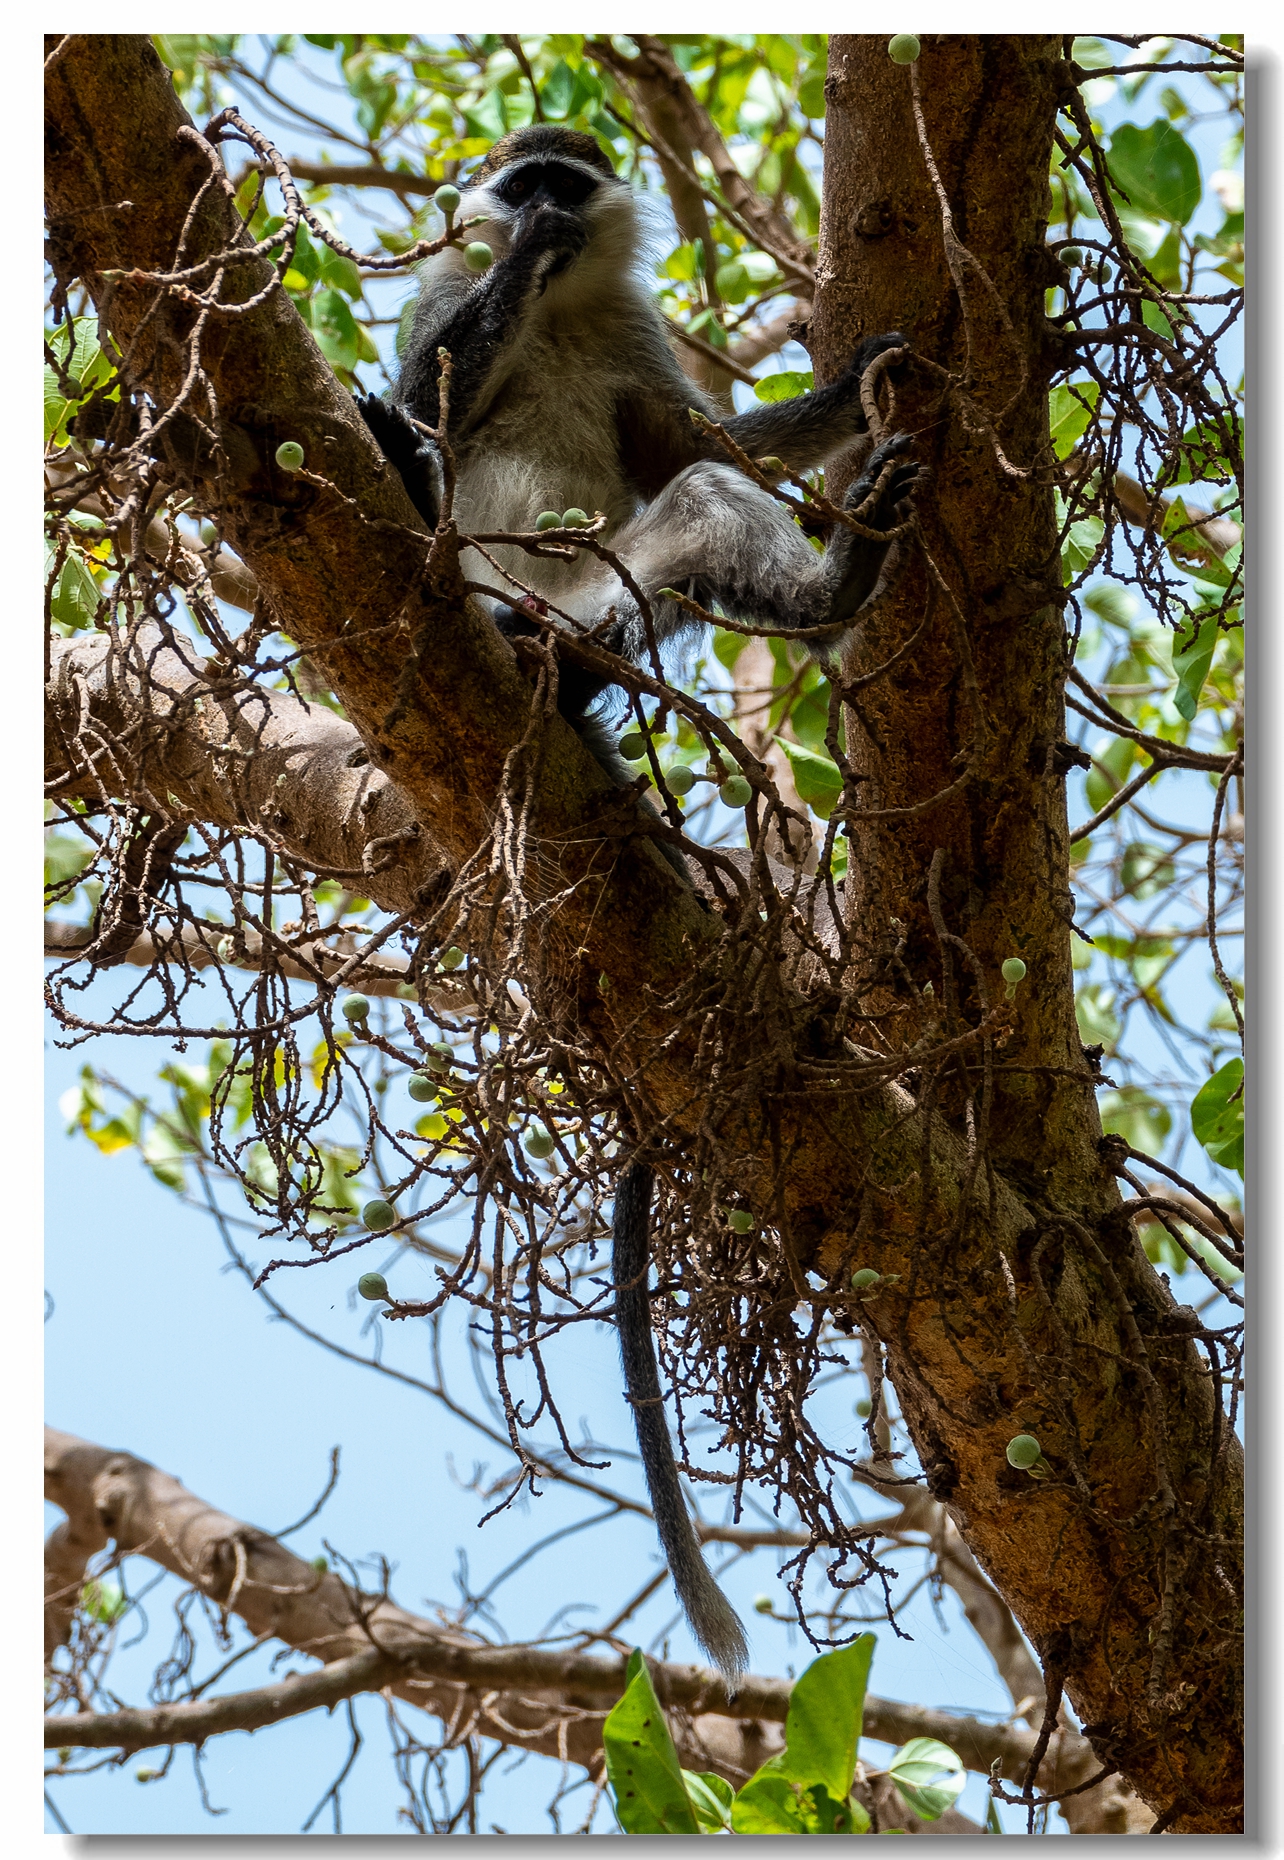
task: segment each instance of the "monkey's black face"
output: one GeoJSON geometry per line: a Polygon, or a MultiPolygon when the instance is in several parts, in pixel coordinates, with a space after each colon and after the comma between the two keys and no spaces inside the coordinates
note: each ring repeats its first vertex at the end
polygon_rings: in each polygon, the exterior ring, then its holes
{"type": "Polygon", "coordinates": [[[581,168],[557,161],[530,161],[515,166],[501,176],[495,184],[495,191],[506,204],[516,208],[549,205],[565,210],[579,209],[598,187],[598,182],[581,168]]]}

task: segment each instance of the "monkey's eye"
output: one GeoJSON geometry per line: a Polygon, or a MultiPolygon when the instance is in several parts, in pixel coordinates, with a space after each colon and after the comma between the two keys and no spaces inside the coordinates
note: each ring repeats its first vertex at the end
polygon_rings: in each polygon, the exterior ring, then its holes
{"type": "Polygon", "coordinates": [[[506,179],[500,190],[503,198],[511,204],[516,204],[529,196],[532,190],[533,176],[528,172],[520,171],[506,179]]]}

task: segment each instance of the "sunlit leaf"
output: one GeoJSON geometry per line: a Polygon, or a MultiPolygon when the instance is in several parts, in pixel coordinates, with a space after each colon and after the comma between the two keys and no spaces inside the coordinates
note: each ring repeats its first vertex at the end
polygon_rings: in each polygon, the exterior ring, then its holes
{"type": "Polygon", "coordinates": [[[607,1772],[621,1826],[632,1834],[697,1834],[700,1829],[673,1741],[641,1651],[635,1648],[627,1666],[625,1692],[605,1720],[602,1733],[607,1772]]]}
{"type": "Polygon", "coordinates": [[[1236,1057],[1220,1068],[1203,1086],[1192,1102],[1190,1115],[1193,1133],[1213,1161],[1223,1167],[1233,1169],[1244,1177],[1244,1098],[1243,1093],[1244,1061],[1236,1057]]]}
{"type": "Polygon", "coordinates": [[[780,743],[790,763],[799,796],[822,818],[828,818],[842,796],[843,778],[837,766],[828,755],[782,739],[780,743]]]}
{"type": "Polygon", "coordinates": [[[914,1813],[924,1820],[937,1820],[954,1802],[966,1784],[966,1773],[962,1761],[952,1749],[937,1739],[915,1738],[897,1751],[888,1767],[888,1773],[897,1790],[914,1813]]]}
{"type": "Polygon", "coordinates": [[[1049,418],[1051,438],[1058,458],[1064,459],[1072,453],[1087,427],[1099,399],[1100,387],[1097,382],[1088,380],[1054,387],[1049,394],[1049,418]]]}
{"type": "Polygon", "coordinates": [[[1199,696],[1208,674],[1219,637],[1219,630],[1216,618],[1212,617],[1203,622],[1191,638],[1183,641],[1174,652],[1174,669],[1178,671],[1178,684],[1173,696],[1174,706],[1187,721],[1193,721],[1197,711],[1199,696]]]}
{"type": "Polygon", "coordinates": [[[1198,161],[1193,150],[1173,124],[1161,116],[1144,129],[1128,122],[1119,126],[1111,137],[1108,160],[1112,175],[1130,199],[1133,206],[1183,225],[1198,206],[1202,193],[1198,161]]]}
{"type": "Polygon", "coordinates": [[[1122,1030],[1122,1023],[1114,1010],[1115,990],[1103,984],[1089,982],[1076,992],[1075,1009],[1080,1035],[1085,1046],[1100,1045],[1109,1053],[1113,1052],[1122,1030]]]}
{"type": "Polygon", "coordinates": [[[1127,1085],[1117,1090],[1101,1094],[1098,1104],[1105,1133],[1121,1136],[1131,1147],[1148,1154],[1159,1154],[1172,1126],[1172,1115],[1168,1108],[1140,1086],[1127,1085]]]}
{"type": "Polygon", "coordinates": [[[814,371],[783,371],[762,377],[754,383],[755,397],[762,402],[773,403],[792,399],[812,390],[814,383],[814,371]]]}
{"type": "Polygon", "coordinates": [[[1127,845],[1123,851],[1120,867],[1120,884],[1124,892],[1140,900],[1154,896],[1172,884],[1176,871],[1166,849],[1138,840],[1127,845]]]}
{"type": "Polygon", "coordinates": [[[700,1830],[706,1833],[719,1833],[731,1827],[731,1809],[734,1793],[732,1786],[726,1779],[712,1772],[695,1773],[684,1769],[682,1775],[700,1830]]]}

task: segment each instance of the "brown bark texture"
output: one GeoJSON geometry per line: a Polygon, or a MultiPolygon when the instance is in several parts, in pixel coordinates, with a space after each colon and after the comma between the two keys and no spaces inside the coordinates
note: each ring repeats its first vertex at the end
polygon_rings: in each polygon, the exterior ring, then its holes
{"type": "MultiPolygon", "coordinates": [[[[1065,798],[1053,763],[1065,671],[1050,489],[1002,469],[987,422],[1018,469],[1047,456],[1044,227],[1050,138],[1064,72],[1053,38],[926,38],[919,69],[924,118],[957,234],[994,285],[954,257],[968,315],[944,257],[942,218],[910,107],[910,72],[887,61],[885,40],[836,38],[831,49],[824,222],[812,332],[819,378],[834,373],[864,331],[903,328],[920,358],[898,383],[895,416],[935,475],[919,501],[924,537],[942,582],[923,640],[848,720],[849,754],[864,777],[852,829],[850,901],[863,923],[897,930],[907,971],[953,1014],[1014,953],[1029,969],[974,1115],[944,1086],[931,1106],[892,1086],[808,1102],[783,1065],[776,1099],[720,1134],[753,1203],[826,1278],[852,1255],[898,1279],[865,1304],[930,1484],[1041,1655],[1053,1701],[1062,1685],[1094,1744],[1173,1831],[1228,1832],[1240,1826],[1239,1563],[1241,1450],[1222,1425],[1187,1314],[1145,1261],[1101,1153],[1090,1073],[1074,1032],[1065,798]],[[1018,1431],[1037,1434],[1052,1475],[1039,1481],[1006,1465],[1005,1444],[1018,1431]]],[[[169,466],[212,509],[283,627],[323,667],[394,801],[451,864],[474,853],[517,758],[540,755],[535,833],[563,892],[547,933],[555,1011],[620,1072],[648,1040],[643,1090],[678,1127],[695,1128],[701,1112],[685,1035],[658,1052],[666,999],[724,931],[663,866],[639,822],[555,714],[533,729],[531,686],[508,647],[465,599],[449,534],[428,558],[411,508],[282,292],[239,317],[209,316],[200,349],[217,401],[217,453],[182,414],[168,425],[169,466]],[[296,438],[321,484],[276,470],[275,447],[296,438]],[[617,1026],[613,1001],[640,1018],[617,1026]]],[[[193,311],[130,272],[172,267],[193,198],[211,170],[146,39],[104,35],[73,39],[48,77],[47,189],[55,265],[86,281],[138,380],[165,406],[180,392],[193,311]]],[[[905,573],[861,634],[856,671],[883,661],[910,637],[930,596],[922,557],[907,549],[905,573]]],[[[782,982],[760,1017],[775,1050],[824,1059],[833,1043],[824,1019],[782,982]]],[[[184,262],[224,248],[234,235],[230,204],[211,187],[187,227],[184,262]]],[[[242,299],[266,282],[266,267],[236,269],[242,299]]],[[[79,747],[64,773],[85,778],[79,747]]]]}
{"type": "MultiPolygon", "coordinates": [[[[934,1485],[1097,1743],[1173,1831],[1229,1831],[1241,1825],[1241,1658],[1238,1592],[1242,1456],[1220,1421],[1206,1369],[1186,1335],[1195,1315],[1174,1304],[1120,1212],[1073,1018],[1066,804],[1051,752],[1064,737],[1064,646],[1052,492],[1045,481],[1009,473],[977,414],[1008,408],[997,441],[1018,470],[1047,460],[1048,353],[1043,331],[1049,148],[1064,69],[1055,37],[929,36],[917,69],[924,123],[957,237],[978,264],[947,264],[942,215],[914,120],[910,71],[889,62],[882,39],[831,40],[823,226],[812,337],[819,378],[830,376],[860,334],[895,327],[962,388],[946,395],[939,374],[910,366],[893,418],[933,469],[931,494],[920,499],[924,540],[958,606],[966,643],[952,642],[939,590],[936,626],[892,678],[872,685],[847,723],[867,818],[852,826],[850,907],[902,925],[910,972],[964,998],[977,984],[941,931],[964,938],[986,977],[1013,955],[1028,965],[1011,1036],[996,1055],[975,1220],[947,1247],[893,1248],[889,1259],[920,1291],[915,1304],[876,1313],[892,1376],[927,1465],[933,1438],[948,1444],[934,1485]],[[1036,1435],[1059,1476],[1049,1485],[1008,1469],[989,1447],[991,1422],[1036,1435]],[[987,1173],[1022,1200],[1028,1222],[1010,1250],[985,1219],[987,1173]],[[939,920],[934,922],[931,873],[939,858],[939,920]]],[[[933,591],[915,559],[859,637],[855,673],[882,662],[910,635],[933,591]]]]}

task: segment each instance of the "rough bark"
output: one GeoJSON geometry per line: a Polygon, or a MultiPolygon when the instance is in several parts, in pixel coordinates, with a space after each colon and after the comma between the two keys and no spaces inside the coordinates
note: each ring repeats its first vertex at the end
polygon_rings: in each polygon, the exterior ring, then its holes
{"type": "MultiPolygon", "coordinates": [[[[972,733],[957,634],[969,640],[986,730],[961,793],[923,813],[853,826],[852,861],[866,918],[904,923],[912,970],[945,986],[925,885],[935,851],[946,848],[940,911],[991,977],[1013,952],[1029,965],[1010,1041],[996,1059],[987,1163],[963,1206],[970,1147],[960,1105],[944,1094],[931,1114],[890,1088],[800,1116],[795,1094],[782,1095],[783,1207],[802,1260],[829,1275],[861,1231],[864,1260],[901,1281],[868,1304],[929,1482],[1107,1756],[1174,1831],[1228,1831],[1240,1825],[1237,1617],[1239,1446],[1215,1429],[1212,1391],[1183,1314],[1143,1258],[1097,1146],[1091,1077],[1073,1034],[1064,799],[1052,769],[1063,668],[1048,492],[998,470],[988,440],[941,413],[939,379],[910,374],[897,413],[937,470],[923,531],[959,606],[954,635],[943,598],[928,644],[866,698],[880,751],[849,729],[855,755],[867,755],[864,806],[911,807],[955,782],[972,733]],[[1040,1483],[1007,1468],[1003,1448],[1016,1431],[1036,1432],[1056,1476],[1040,1483]]],[[[447,538],[425,568],[413,515],[289,304],[278,291],[248,315],[210,321],[201,351],[218,396],[222,471],[176,430],[171,462],[211,506],[281,622],[323,665],[371,756],[448,859],[464,860],[484,836],[509,752],[528,728],[532,693],[507,646],[465,602],[447,538]],[[290,437],[336,489],[283,478],[272,455],[290,437]]],[[[49,192],[57,265],[87,279],[139,379],[164,402],[178,390],[188,310],[154,303],[154,286],[102,277],[112,267],[167,268],[206,160],[177,134],[184,117],[147,42],[109,35],[71,41],[49,77],[49,192]]],[[[925,40],[927,123],[962,238],[986,266],[1013,323],[1009,341],[970,276],[977,334],[971,392],[993,410],[1013,391],[1018,350],[1031,376],[1001,430],[1007,457],[1028,464],[1047,437],[1041,316],[1047,156],[1061,75],[1053,39],[925,40]]],[[[909,113],[907,72],[887,63],[884,41],[834,41],[821,273],[812,327],[822,379],[866,330],[903,327],[928,359],[958,370],[963,350],[958,302],[941,255],[940,218],[909,113]]],[[[720,930],[627,822],[573,735],[552,716],[545,730],[536,830],[572,889],[554,921],[567,1022],[607,1053],[618,1039],[600,972],[631,1002],[660,1002],[720,930]]],[[[917,624],[926,590],[915,564],[882,609],[861,648],[872,665],[917,624]]],[[[688,1050],[678,1041],[645,1075],[655,1104],[692,1118],[688,1050]]],[[[220,248],[230,235],[226,203],[214,192],[195,219],[188,254],[220,248]]],[[[771,1177],[753,1130],[727,1132],[751,1201],[771,1177]]],[[[824,1054],[827,1034],[797,1002],[780,1016],[795,1051],[824,1054]]]]}
{"type": "MultiPolygon", "coordinates": [[[[1217,1423],[1210,1379],[1188,1336],[1198,1320],[1173,1302],[1120,1213],[1073,1016],[1066,809],[1051,750],[1064,736],[1064,645],[1051,488],[1004,470],[987,435],[942,393],[941,375],[910,368],[894,415],[933,470],[932,494],[921,499],[924,539],[959,605],[981,717],[942,600],[938,625],[892,679],[870,687],[848,729],[864,809],[913,811],[858,820],[851,834],[852,905],[877,921],[901,920],[910,970],[946,997],[945,957],[965,1001],[973,980],[934,924],[928,877],[941,849],[940,915],[993,979],[1008,955],[1027,963],[1014,1030],[997,1058],[986,1140],[990,1169],[1023,1199],[1030,1223],[1011,1251],[987,1231],[985,1181],[978,1181],[979,1221],[932,1260],[872,1257],[934,1287],[912,1311],[874,1309],[893,1377],[921,1453],[948,1442],[934,1487],[1098,1744],[1174,1831],[1228,1831],[1240,1825],[1241,1753],[1238,1562],[1242,1525],[1240,1448],[1217,1423]],[[1008,1470],[988,1445],[990,1423],[1036,1434],[1060,1477],[1043,1485],[1008,1470]]],[[[982,410],[1010,406],[997,439],[1018,469],[1046,460],[1048,355],[1043,330],[1048,163],[1055,110],[1066,76],[1055,37],[930,37],[918,67],[926,129],[959,238],[986,270],[1011,326],[1007,330],[975,269],[962,268],[972,342],[944,255],[941,212],[913,120],[909,71],[888,61],[883,41],[840,37],[830,42],[824,207],[813,339],[820,378],[830,375],[861,333],[899,326],[928,361],[953,372],[982,410]]],[[[881,663],[914,628],[929,594],[922,562],[916,560],[860,639],[854,670],[881,663]]],[[[945,1097],[940,1109],[957,1124],[961,1107],[945,1097]]]]}

